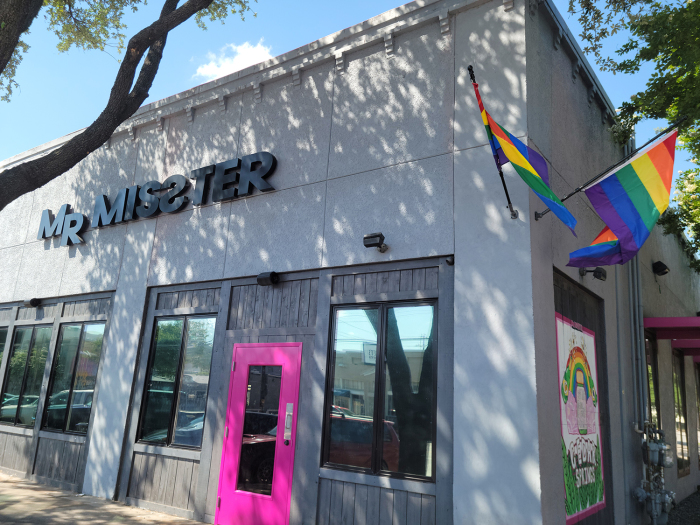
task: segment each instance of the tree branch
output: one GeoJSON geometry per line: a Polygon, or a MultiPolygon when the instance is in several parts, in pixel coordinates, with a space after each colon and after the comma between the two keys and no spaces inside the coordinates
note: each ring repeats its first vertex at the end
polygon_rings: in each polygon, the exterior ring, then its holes
{"type": "Polygon", "coordinates": [[[3,0],[0,4],[0,72],[4,71],[16,48],[22,33],[28,30],[31,24],[38,14],[43,4],[43,0],[3,0]]]}
{"type": "Polygon", "coordinates": [[[0,187],[4,188],[0,195],[0,211],[17,198],[42,186],[64,173],[105,143],[120,124],[134,114],[147,98],[149,90],[158,70],[168,33],[201,10],[207,8],[214,0],[189,0],[178,8],[178,0],[165,0],[159,19],[140,31],[130,39],[122,62],[118,71],[105,108],[95,121],[82,132],[54,151],[38,159],[21,164],[0,172],[0,187]],[[135,83],[134,81],[138,66],[146,50],[148,52],[135,83]]]}

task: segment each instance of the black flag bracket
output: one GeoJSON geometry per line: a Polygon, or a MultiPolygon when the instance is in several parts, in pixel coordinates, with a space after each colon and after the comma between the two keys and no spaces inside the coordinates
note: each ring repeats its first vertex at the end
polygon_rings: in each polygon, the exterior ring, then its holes
{"type": "MultiPolygon", "coordinates": [[[[504,176],[502,171],[502,167],[499,159],[497,153],[494,153],[494,158],[498,172],[500,176],[503,187],[507,201],[507,207],[510,212],[511,219],[518,219],[519,215],[519,211],[514,209],[511,201],[504,176]]],[[[469,64],[468,69],[469,74],[472,84],[476,85],[476,81],[474,73],[473,66],[469,64]]]]}

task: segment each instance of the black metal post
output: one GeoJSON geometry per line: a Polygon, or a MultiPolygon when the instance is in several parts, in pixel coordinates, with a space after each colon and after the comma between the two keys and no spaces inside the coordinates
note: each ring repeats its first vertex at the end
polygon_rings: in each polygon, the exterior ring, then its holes
{"type": "MultiPolygon", "coordinates": [[[[494,153],[494,158],[501,180],[507,201],[509,212],[510,210],[511,219],[517,219],[519,215],[518,211],[514,209],[512,203],[510,199],[509,194],[498,155],[494,153]]],[[[473,85],[475,85],[476,81],[474,73],[473,66],[469,64],[468,69],[470,79],[473,85]]]]}

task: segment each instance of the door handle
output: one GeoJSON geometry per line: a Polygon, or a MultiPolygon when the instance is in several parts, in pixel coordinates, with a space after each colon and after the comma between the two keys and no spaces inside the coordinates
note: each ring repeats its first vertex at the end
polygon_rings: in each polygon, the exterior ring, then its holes
{"type": "Polygon", "coordinates": [[[294,407],[294,403],[287,403],[286,406],[285,422],[284,427],[284,434],[285,446],[287,443],[285,442],[291,439],[292,425],[294,407]]]}

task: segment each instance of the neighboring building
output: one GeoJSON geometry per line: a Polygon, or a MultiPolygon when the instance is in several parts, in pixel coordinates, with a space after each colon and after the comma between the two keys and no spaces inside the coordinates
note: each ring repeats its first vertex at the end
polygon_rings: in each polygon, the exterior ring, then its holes
{"type": "MultiPolygon", "coordinates": [[[[615,110],[551,1],[425,1],[413,2],[271,60],[144,107],[118,128],[108,143],[64,175],[0,211],[0,342],[1,360],[0,470],[40,482],[208,522],[235,523],[564,524],[566,487],[580,495],[566,504],[593,510],[578,523],[647,523],[643,508],[631,495],[642,479],[641,426],[645,406],[679,454],[676,468],[666,469],[666,487],[685,499],[700,483],[697,338],[700,283],[676,239],[655,230],[637,258],[623,267],[608,267],[605,282],[566,266],[568,253],[589,243],[603,226],[583,194],[566,202],[578,222],[577,239],[552,215],[533,221],[542,204],[507,165],[504,174],[519,219],[511,220],[466,69],[473,63],[486,107],[495,119],[547,158],[553,191],[565,194],[623,156],[607,131],[615,110]],[[364,234],[383,233],[388,251],[363,246],[364,234]],[[661,259],[671,273],[657,277],[650,268],[661,259]],[[642,302],[650,373],[646,379],[642,302]],[[78,239],[82,213],[92,225],[78,239]],[[279,272],[277,285],[261,273],[279,272]],[[564,463],[562,445],[573,459],[564,463]]],[[[66,136],[0,163],[0,169],[40,156],[66,141],[66,136]]]]}

